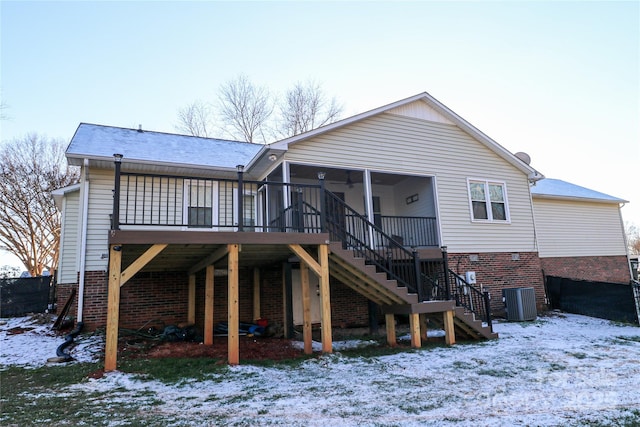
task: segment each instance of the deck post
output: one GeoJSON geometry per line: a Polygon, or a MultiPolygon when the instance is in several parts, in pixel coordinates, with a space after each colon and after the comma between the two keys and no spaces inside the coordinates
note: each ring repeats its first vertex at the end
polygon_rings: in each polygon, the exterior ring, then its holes
{"type": "Polygon", "coordinates": [[[420,326],[419,313],[411,313],[409,316],[410,324],[410,328],[411,344],[412,348],[421,348],[420,326]]]}
{"type": "Polygon", "coordinates": [[[188,320],[187,318],[188,323],[192,325],[195,324],[195,317],[196,295],[196,278],[195,274],[190,274],[188,277],[188,320]]]}
{"type": "Polygon", "coordinates": [[[237,191],[238,197],[237,203],[238,211],[238,231],[240,232],[244,231],[244,211],[243,207],[244,191],[243,179],[244,165],[237,165],[238,185],[238,193],[237,191]]]}
{"type": "Polygon", "coordinates": [[[204,332],[204,345],[213,345],[214,335],[214,265],[208,265],[205,269],[205,309],[204,332]]]}
{"type": "Polygon", "coordinates": [[[385,316],[386,332],[388,345],[393,347],[397,346],[397,342],[395,324],[395,316],[391,313],[386,313],[385,316]]]}
{"type": "Polygon", "coordinates": [[[325,172],[322,171],[317,174],[319,180],[320,190],[320,220],[321,232],[327,232],[326,215],[326,205],[325,182],[325,172]]]}
{"type": "Polygon", "coordinates": [[[301,261],[300,266],[300,272],[302,292],[303,314],[303,331],[304,353],[308,355],[313,353],[312,344],[312,334],[311,311],[309,280],[309,269],[307,265],[304,261],[301,261]]]}
{"type": "Polygon", "coordinates": [[[119,319],[120,297],[121,261],[122,247],[118,245],[110,245],[109,268],[108,297],[107,316],[105,354],[105,371],[112,371],[117,369],[117,357],[118,337],[119,319]]]}
{"type": "Polygon", "coordinates": [[[442,252],[444,280],[445,282],[445,292],[446,300],[451,300],[451,292],[449,280],[449,274],[448,257],[447,246],[442,246],[441,248],[442,252]]]}
{"type": "Polygon", "coordinates": [[[426,299],[424,299],[422,282],[421,263],[419,255],[417,248],[412,248],[412,254],[414,266],[414,272],[416,280],[415,282],[417,290],[418,300],[420,302],[422,302],[426,299]]]}
{"type": "Polygon", "coordinates": [[[329,262],[328,258],[329,248],[329,244],[321,244],[319,247],[319,262],[321,267],[320,284],[321,310],[321,315],[322,329],[321,333],[322,339],[322,351],[325,353],[332,353],[332,335],[331,312],[330,293],[329,270],[329,262]]]}
{"type": "Polygon", "coordinates": [[[228,364],[235,365],[239,364],[239,274],[239,244],[229,244],[228,269],[228,364]]]}
{"type": "Polygon", "coordinates": [[[454,319],[454,314],[453,310],[448,310],[443,313],[444,326],[445,332],[445,342],[447,345],[451,345],[455,344],[455,333],[454,322],[453,317],[454,319]]]}
{"type": "Polygon", "coordinates": [[[256,323],[261,317],[261,311],[260,288],[260,268],[254,268],[253,273],[253,319],[256,323]]]}
{"type": "Polygon", "coordinates": [[[119,217],[120,199],[120,192],[121,170],[121,164],[123,156],[122,154],[114,154],[115,177],[114,180],[113,203],[112,219],[111,230],[119,230],[120,221],[119,217]]]}
{"type": "Polygon", "coordinates": [[[423,341],[427,341],[428,337],[428,320],[427,315],[423,313],[424,314],[420,314],[420,334],[421,338],[423,341]]]}

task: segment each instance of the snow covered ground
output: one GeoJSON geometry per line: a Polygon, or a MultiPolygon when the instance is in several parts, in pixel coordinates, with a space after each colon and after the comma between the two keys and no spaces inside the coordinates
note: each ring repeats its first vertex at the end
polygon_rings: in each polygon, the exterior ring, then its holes
{"type": "MultiPolygon", "coordinates": [[[[116,404],[133,399],[149,399],[155,413],[164,415],[168,425],[204,425],[216,420],[239,425],[319,425],[486,426],[523,425],[531,426],[600,425],[640,425],[640,328],[577,315],[557,314],[526,323],[497,323],[494,328],[500,335],[500,340],[425,349],[386,356],[352,358],[337,353],[308,360],[298,366],[264,367],[240,365],[201,381],[186,381],[177,385],[169,385],[120,372],[112,372],[99,379],[90,379],[68,388],[69,393],[109,393],[109,403],[116,404]]],[[[12,319],[0,327],[0,372],[5,365],[42,366],[62,341],[48,333],[49,325],[43,325],[19,335],[8,335],[7,330],[18,325],[25,326],[28,318],[12,319]]],[[[102,344],[97,336],[83,337],[71,353],[79,361],[93,360],[102,344]]],[[[336,348],[350,348],[354,343],[337,343],[336,348]]]]}

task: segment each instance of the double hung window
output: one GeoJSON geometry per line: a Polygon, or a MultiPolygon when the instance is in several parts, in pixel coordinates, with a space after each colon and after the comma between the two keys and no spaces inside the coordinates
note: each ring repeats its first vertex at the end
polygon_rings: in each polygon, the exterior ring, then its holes
{"type": "Polygon", "coordinates": [[[510,222],[507,200],[506,184],[502,182],[498,182],[486,180],[469,179],[468,183],[469,197],[472,219],[474,221],[505,222],[510,222]]]}

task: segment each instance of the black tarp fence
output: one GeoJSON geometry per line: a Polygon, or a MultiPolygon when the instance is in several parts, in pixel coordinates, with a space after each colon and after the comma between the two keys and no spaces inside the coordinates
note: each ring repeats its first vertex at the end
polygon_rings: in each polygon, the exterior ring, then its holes
{"type": "Polygon", "coordinates": [[[0,317],[11,317],[24,315],[28,313],[43,313],[49,308],[49,304],[54,292],[53,276],[40,276],[42,277],[19,278],[0,279],[0,317]]]}
{"type": "Polygon", "coordinates": [[[555,276],[546,276],[546,285],[552,308],[572,313],[579,314],[616,321],[639,324],[633,288],[631,284],[622,284],[569,279],[555,276]]]}

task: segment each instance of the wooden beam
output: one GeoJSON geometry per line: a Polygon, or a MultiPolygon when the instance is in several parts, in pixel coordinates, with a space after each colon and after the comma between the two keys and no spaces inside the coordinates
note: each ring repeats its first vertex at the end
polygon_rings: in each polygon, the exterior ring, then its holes
{"type": "Polygon", "coordinates": [[[419,313],[413,313],[409,315],[410,324],[410,328],[411,344],[412,348],[420,348],[421,346],[420,328],[419,313]]]}
{"type": "Polygon", "coordinates": [[[309,280],[309,268],[305,262],[300,262],[300,273],[302,292],[303,320],[303,331],[304,353],[307,354],[312,354],[312,334],[311,311],[309,280]]]}
{"type": "Polygon", "coordinates": [[[213,264],[206,267],[205,274],[205,308],[204,331],[204,345],[213,345],[214,335],[214,297],[215,299],[214,290],[214,274],[215,268],[213,264]]]}
{"type": "Polygon", "coordinates": [[[321,321],[322,351],[325,353],[332,353],[332,335],[331,312],[330,291],[329,262],[328,258],[329,248],[328,244],[321,244],[318,251],[321,270],[321,273],[319,277],[320,286],[321,310],[321,321]]]}
{"type": "Polygon", "coordinates": [[[117,369],[117,359],[118,337],[120,300],[121,256],[122,258],[121,246],[110,245],[109,264],[108,298],[107,315],[105,354],[105,371],[112,371],[117,369]]]}
{"type": "Polygon", "coordinates": [[[393,347],[397,346],[396,330],[395,325],[395,314],[389,313],[385,315],[386,332],[387,338],[387,343],[393,347]]]}
{"type": "Polygon", "coordinates": [[[193,229],[188,232],[180,231],[165,231],[155,230],[151,231],[129,230],[112,230],[108,236],[108,244],[148,244],[158,242],[172,244],[225,245],[232,240],[238,244],[254,244],[258,245],[271,244],[283,245],[289,244],[315,245],[329,243],[329,233],[296,233],[274,232],[265,233],[249,232],[244,233],[219,231],[215,232],[205,231],[197,231],[193,229]]]}
{"type": "Polygon", "coordinates": [[[235,365],[239,364],[239,274],[239,244],[231,244],[227,246],[229,250],[228,269],[228,364],[235,365]]]}
{"type": "Polygon", "coordinates": [[[120,285],[121,287],[154,258],[168,246],[167,244],[155,244],[148,249],[130,265],[121,273],[120,280],[120,285]]]}
{"type": "Polygon", "coordinates": [[[260,288],[260,268],[254,268],[253,273],[253,318],[254,322],[261,318],[261,311],[260,288]]]}
{"type": "Polygon", "coordinates": [[[424,313],[420,313],[420,336],[423,341],[427,341],[428,337],[428,319],[426,314],[424,313]]]}
{"type": "Polygon", "coordinates": [[[188,270],[188,274],[194,274],[210,265],[214,264],[226,256],[228,252],[228,246],[223,246],[214,251],[213,253],[200,261],[193,266],[188,270]]]}
{"type": "Polygon", "coordinates": [[[196,278],[195,274],[190,274],[188,278],[188,320],[187,318],[188,323],[192,325],[195,324],[196,318],[195,320],[196,297],[196,278]]]}
{"type": "Polygon", "coordinates": [[[451,345],[455,344],[455,336],[454,319],[453,321],[454,315],[454,310],[450,310],[443,313],[443,317],[445,333],[445,342],[447,345],[451,345]]]}
{"type": "Polygon", "coordinates": [[[297,244],[291,244],[287,246],[301,259],[301,260],[307,264],[309,268],[313,271],[316,276],[321,277],[322,271],[320,264],[301,246],[297,244]]]}

